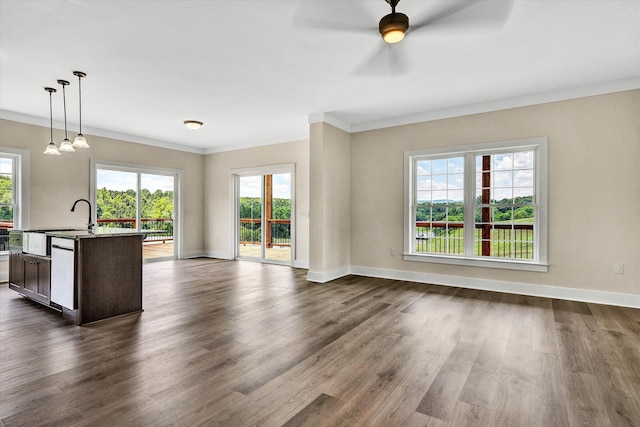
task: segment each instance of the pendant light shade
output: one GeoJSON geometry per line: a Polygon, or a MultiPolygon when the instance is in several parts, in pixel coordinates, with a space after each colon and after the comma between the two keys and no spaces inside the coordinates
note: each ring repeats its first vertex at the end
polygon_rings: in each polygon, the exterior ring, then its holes
{"type": "Polygon", "coordinates": [[[75,150],[71,142],[66,137],[61,143],[60,148],[59,146],[59,151],[64,152],[75,152],[75,150]]]}
{"type": "Polygon", "coordinates": [[[75,138],[73,142],[73,146],[77,148],[90,148],[86,139],[80,132],[75,138]]]}
{"type": "Polygon", "coordinates": [[[82,133],[82,107],[81,84],[81,79],[86,77],[86,73],[79,71],[74,71],[73,74],[78,77],[78,81],[79,87],[78,85],[79,101],[79,132],[75,138],[73,142],[73,146],[77,148],[90,148],[89,144],[88,144],[86,139],[82,133]]]}
{"type": "Polygon", "coordinates": [[[52,93],[56,93],[56,89],[48,87],[43,88],[49,93],[50,97],[50,141],[45,150],[43,154],[50,155],[61,155],[56,145],[53,141],[53,137],[52,114],[52,93]]]}
{"type": "Polygon", "coordinates": [[[75,150],[67,135],[67,128],[66,105],[66,96],[65,87],[71,83],[65,80],[57,80],[58,84],[62,85],[63,93],[64,117],[65,133],[65,137],[61,143],[59,151],[66,152],[75,152],[75,150]]]}

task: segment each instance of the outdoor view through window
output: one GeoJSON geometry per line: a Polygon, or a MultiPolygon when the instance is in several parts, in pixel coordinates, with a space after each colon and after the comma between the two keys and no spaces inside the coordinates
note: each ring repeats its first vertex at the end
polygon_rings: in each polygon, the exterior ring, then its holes
{"type": "Polygon", "coordinates": [[[16,210],[15,177],[15,158],[10,156],[0,155],[0,252],[8,251],[8,230],[14,227],[14,214],[16,210]]]}
{"type": "Polygon", "coordinates": [[[100,227],[127,228],[143,231],[148,229],[150,233],[145,235],[144,258],[168,257],[174,254],[173,244],[174,232],[174,176],[133,171],[97,168],[96,173],[96,203],[97,221],[96,226],[100,227]]]}
{"type": "MultiPolygon", "coordinates": [[[[504,262],[546,265],[546,202],[544,173],[546,161],[546,138],[534,138],[526,140],[482,144],[477,146],[454,147],[450,150],[425,150],[405,153],[410,185],[407,189],[410,214],[406,232],[406,259],[416,261],[457,263],[462,264],[484,260],[482,265],[509,268],[504,262]],[[499,259],[501,264],[486,264],[499,259]]],[[[536,269],[520,265],[524,269],[536,269]]]]}
{"type": "Polygon", "coordinates": [[[291,173],[286,173],[259,175],[239,176],[238,237],[238,255],[242,257],[258,258],[278,262],[287,263],[291,261],[291,173]]]}

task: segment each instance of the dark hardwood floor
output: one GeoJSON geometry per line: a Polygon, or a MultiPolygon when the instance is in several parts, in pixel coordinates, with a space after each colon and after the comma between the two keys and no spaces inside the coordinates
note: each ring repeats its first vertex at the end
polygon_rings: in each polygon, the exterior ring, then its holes
{"type": "Polygon", "coordinates": [[[0,426],[167,426],[171,425],[272,426],[360,425],[365,426],[640,426],[640,310],[352,276],[323,285],[305,282],[306,270],[253,263],[202,259],[153,263],[144,265],[144,312],[81,327],[1,286],[0,296],[0,426]]]}

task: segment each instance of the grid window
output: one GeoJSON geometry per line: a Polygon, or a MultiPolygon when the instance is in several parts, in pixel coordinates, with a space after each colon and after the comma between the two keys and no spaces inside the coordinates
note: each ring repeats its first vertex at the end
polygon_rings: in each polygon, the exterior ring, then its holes
{"type": "Polygon", "coordinates": [[[0,158],[0,228],[12,228],[15,208],[16,195],[15,192],[15,158],[2,155],[0,158]]]}
{"type": "Polygon", "coordinates": [[[415,215],[415,250],[419,253],[464,254],[464,157],[448,157],[443,158],[416,160],[415,167],[416,172],[415,197],[416,202],[415,215]]]}
{"type": "Polygon", "coordinates": [[[546,138],[533,138],[525,140],[483,144],[472,146],[410,152],[405,153],[406,180],[405,237],[405,260],[422,261],[546,271],[546,179],[543,173],[546,166],[546,138]],[[508,266],[509,261],[516,266],[508,266]]]}
{"type": "Polygon", "coordinates": [[[534,179],[535,167],[535,150],[525,150],[514,152],[510,151],[496,154],[475,154],[476,189],[474,211],[474,256],[525,259],[534,259],[534,233],[536,208],[534,179]]]}
{"type": "Polygon", "coordinates": [[[8,230],[15,227],[14,217],[18,211],[16,185],[16,169],[17,157],[0,153],[0,252],[8,251],[8,230]]]}

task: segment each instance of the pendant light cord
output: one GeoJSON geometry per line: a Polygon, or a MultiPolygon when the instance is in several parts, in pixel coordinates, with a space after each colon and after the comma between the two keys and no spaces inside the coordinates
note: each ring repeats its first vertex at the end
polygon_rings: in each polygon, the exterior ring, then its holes
{"type": "Polygon", "coordinates": [[[50,141],[53,142],[53,136],[52,117],[52,93],[53,92],[49,91],[50,97],[50,137],[51,137],[50,141]]]}
{"type": "Polygon", "coordinates": [[[78,76],[79,84],[79,134],[82,135],[82,112],[81,93],[81,76],[78,76]]]}
{"type": "Polygon", "coordinates": [[[65,133],[65,139],[68,139],[67,134],[67,123],[66,106],[66,102],[65,85],[61,85],[63,86],[63,97],[64,115],[65,133]]]}

